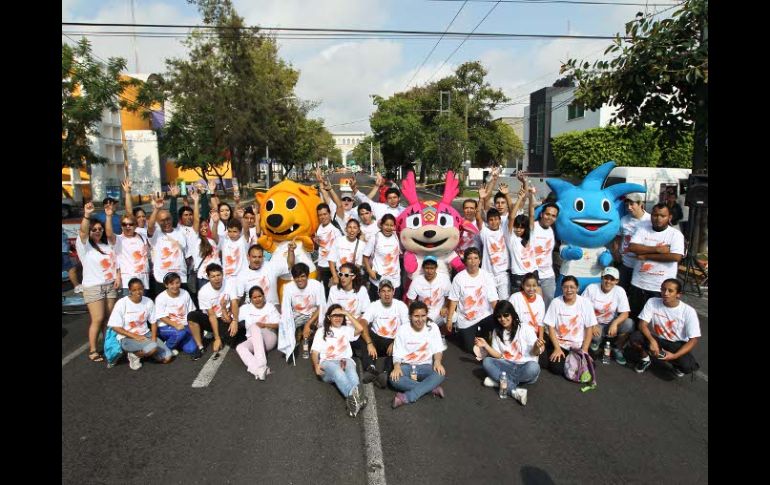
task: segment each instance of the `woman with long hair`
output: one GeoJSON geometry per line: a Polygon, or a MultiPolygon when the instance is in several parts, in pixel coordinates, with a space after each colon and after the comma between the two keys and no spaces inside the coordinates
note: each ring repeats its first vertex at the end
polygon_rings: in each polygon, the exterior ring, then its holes
{"type": "Polygon", "coordinates": [[[400,261],[401,249],[400,242],[396,233],[396,218],[391,214],[384,214],[380,220],[381,230],[368,241],[363,253],[364,268],[370,279],[371,286],[369,292],[370,300],[376,300],[378,296],[378,289],[381,280],[386,279],[390,281],[394,288],[394,297],[399,300],[402,295],[400,261]]]}
{"type": "Polygon", "coordinates": [[[345,310],[358,317],[362,315],[364,311],[371,302],[366,288],[362,286],[362,282],[360,276],[357,272],[357,267],[351,262],[346,262],[340,266],[340,270],[338,276],[339,281],[336,285],[331,287],[327,302],[328,305],[337,304],[341,305],[345,310]]]}
{"type": "Polygon", "coordinates": [[[347,410],[350,416],[355,417],[358,413],[367,403],[366,399],[362,398],[358,388],[359,380],[355,362],[352,357],[351,341],[356,341],[364,328],[357,319],[338,304],[334,304],[329,307],[323,320],[323,326],[315,334],[311,349],[311,357],[314,371],[324,382],[333,383],[346,399],[347,410]]]}
{"type": "Polygon", "coordinates": [[[256,380],[263,380],[271,372],[267,366],[266,352],[276,347],[278,338],[277,332],[281,318],[280,314],[272,304],[267,304],[263,289],[258,286],[252,286],[249,291],[249,298],[250,302],[239,309],[239,318],[245,321],[246,340],[236,346],[236,350],[241,359],[247,367],[247,371],[255,376],[256,380]]]}
{"type": "Polygon", "coordinates": [[[499,387],[502,373],[506,372],[506,380],[507,390],[514,399],[523,405],[527,404],[527,389],[517,387],[525,383],[534,383],[538,378],[540,371],[538,356],[544,351],[545,345],[544,341],[538,338],[536,331],[527,322],[521,322],[512,304],[508,301],[501,301],[495,308],[493,314],[497,324],[493,332],[492,346],[482,338],[476,338],[476,345],[485,349],[489,355],[483,359],[482,364],[487,376],[484,381],[485,387],[499,387]]]}
{"type": "Polygon", "coordinates": [[[332,275],[331,278],[332,285],[337,285],[341,282],[338,274],[341,269],[341,265],[347,263],[351,263],[355,265],[355,273],[358,275],[363,275],[363,255],[366,243],[363,239],[359,221],[355,219],[349,219],[345,226],[345,237],[339,237],[335,239],[328,257],[329,267],[332,275]]]}
{"type": "Polygon", "coordinates": [[[539,290],[538,279],[536,273],[528,273],[522,276],[519,291],[512,294],[509,300],[522,322],[529,324],[538,335],[542,340],[544,331],[543,321],[546,309],[544,301],[539,290]]]}
{"type": "Polygon", "coordinates": [[[212,230],[212,227],[217,227],[219,220],[219,215],[217,211],[212,208],[209,220],[199,218],[195,213],[194,226],[194,231],[198,234],[197,238],[192,239],[192,245],[190,253],[193,258],[193,267],[196,273],[197,283],[197,288],[200,290],[208,281],[206,269],[211,263],[221,264],[219,247],[218,246],[219,236],[216,231],[212,230]]]}
{"type": "MultiPolygon", "coordinates": [[[[97,351],[96,346],[99,333],[104,331],[107,319],[112,311],[117,298],[117,289],[119,285],[114,250],[108,241],[105,231],[105,224],[112,233],[112,214],[107,214],[106,223],[90,218],[94,211],[94,206],[92,202],[87,202],[84,208],[84,214],[79,231],[79,236],[76,240],[76,251],[83,267],[83,277],[82,281],[84,301],[87,305],[91,321],[88,332],[89,350],[88,358],[95,362],[102,362],[105,358],[97,351]]],[[[113,204],[108,204],[111,210],[113,204]]]]}
{"type": "Polygon", "coordinates": [[[511,288],[515,290],[520,287],[524,275],[537,270],[534,248],[530,243],[530,235],[535,221],[534,212],[534,193],[522,175],[519,179],[522,185],[519,191],[517,201],[513,204],[507,188],[501,189],[507,199],[509,207],[513,207],[507,222],[507,235],[506,239],[510,253],[511,288]],[[526,198],[528,202],[528,215],[516,215],[523,205],[526,198]]]}

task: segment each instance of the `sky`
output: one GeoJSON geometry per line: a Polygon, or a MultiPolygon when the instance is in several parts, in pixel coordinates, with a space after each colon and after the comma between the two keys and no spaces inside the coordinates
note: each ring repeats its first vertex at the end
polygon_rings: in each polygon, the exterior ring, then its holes
{"type": "MultiPolygon", "coordinates": [[[[301,72],[295,92],[298,97],[320,103],[310,116],[323,119],[329,131],[370,131],[368,117],[375,111],[370,95],[377,94],[385,97],[448,75],[463,62],[479,60],[488,71],[487,79],[492,86],[501,89],[513,103],[496,112],[495,116],[521,116],[529,93],[550,85],[559,77],[560,64],[570,58],[598,60],[611,40],[558,39],[468,40],[450,57],[463,38],[444,38],[425,60],[438,38],[397,39],[279,39],[279,55],[301,72]]],[[[612,36],[625,31],[624,26],[639,11],[651,14],[664,10],[656,19],[671,16],[673,0],[594,0],[609,3],[638,3],[642,5],[598,5],[531,1],[508,2],[437,0],[233,0],[234,7],[248,25],[264,27],[292,27],[445,31],[455,16],[450,32],[471,32],[486,17],[475,32],[497,33],[612,36]]],[[[201,25],[202,20],[195,7],[182,0],[133,0],[133,19],[130,0],[62,0],[62,22],[81,22],[201,25]]],[[[128,60],[128,72],[164,73],[166,58],[185,57],[186,52],[180,38],[113,36],[90,36],[94,53],[104,59],[115,55],[128,60]]],[[[62,26],[62,43],[73,43],[82,33],[100,30],[126,30],[126,28],[62,26]]]]}

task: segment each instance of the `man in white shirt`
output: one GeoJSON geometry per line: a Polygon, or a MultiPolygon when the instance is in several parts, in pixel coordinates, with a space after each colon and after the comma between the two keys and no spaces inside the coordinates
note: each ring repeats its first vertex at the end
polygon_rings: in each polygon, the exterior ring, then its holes
{"type": "MultiPolygon", "coordinates": [[[[479,249],[482,247],[480,237],[478,233],[473,233],[463,230],[460,234],[460,239],[456,248],[455,251],[461,258],[464,256],[464,251],[469,247],[475,247],[479,249]]],[[[478,229],[477,217],[478,205],[476,200],[472,199],[467,199],[463,201],[463,218],[467,221],[472,224],[478,229]]]]}
{"type": "Polygon", "coordinates": [[[209,281],[200,290],[198,295],[200,309],[189,313],[187,318],[190,325],[190,330],[194,337],[199,337],[202,330],[214,333],[214,341],[212,345],[212,350],[217,353],[225,343],[232,348],[245,339],[245,325],[239,322],[238,313],[239,309],[238,302],[238,297],[234,289],[235,280],[224,281],[223,268],[215,263],[211,263],[206,270],[209,281]]]}
{"type": "Polygon", "coordinates": [[[549,306],[554,297],[555,291],[555,273],[553,267],[553,250],[556,244],[555,237],[552,227],[559,213],[559,209],[557,205],[551,202],[544,204],[538,220],[535,224],[531,235],[530,242],[533,246],[535,253],[539,283],[546,308],[549,306]]]}
{"type": "Polygon", "coordinates": [[[601,282],[588,285],[583,292],[582,296],[591,302],[599,325],[592,327],[593,336],[590,350],[593,354],[600,350],[603,338],[612,343],[611,354],[620,365],[625,365],[626,361],[622,351],[628,336],[634,328],[634,322],[629,318],[630,306],[625,290],[618,285],[619,273],[618,269],[608,266],[601,272],[601,282]]]}
{"type": "Polygon", "coordinates": [[[644,194],[640,193],[631,193],[626,195],[624,203],[628,213],[620,221],[621,225],[619,233],[612,245],[612,250],[615,260],[621,262],[619,269],[620,277],[619,285],[628,293],[630,288],[633,270],[636,264],[637,259],[635,254],[628,251],[628,246],[637,229],[642,225],[649,224],[650,218],[650,214],[644,210],[644,194]]]}
{"type": "Polygon", "coordinates": [[[319,279],[323,285],[326,297],[328,297],[330,282],[332,275],[329,265],[328,257],[330,253],[335,240],[343,235],[339,228],[332,223],[330,207],[324,203],[320,203],[317,208],[317,214],[319,222],[318,228],[314,237],[314,241],[318,247],[318,259],[316,263],[318,270],[318,275],[319,279]]]}
{"type": "Polygon", "coordinates": [[[164,277],[167,273],[174,272],[180,275],[183,289],[187,290],[187,271],[186,256],[188,251],[187,246],[187,237],[179,230],[174,228],[171,213],[163,208],[164,202],[163,196],[158,196],[153,202],[153,210],[148,220],[147,232],[152,252],[153,269],[152,294],[157,295],[166,289],[162,282],[164,277]]]}
{"type": "Polygon", "coordinates": [[[236,290],[239,297],[243,296],[248,303],[248,292],[254,286],[259,286],[263,291],[266,302],[280,308],[278,296],[278,278],[283,274],[288,273],[295,262],[295,253],[296,244],[292,240],[288,246],[287,259],[277,257],[265,262],[263,248],[257,244],[251,246],[248,251],[248,267],[241,270],[236,279],[236,290]]]}
{"type": "Polygon", "coordinates": [[[451,282],[448,275],[437,271],[438,263],[435,256],[426,256],[423,260],[422,266],[423,274],[416,274],[410,285],[409,289],[406,295],[407,301],[405,302],[407,306],[413,301],[421,301],[425,303],[428,309],[427,317],[438,326],[443,326],[446,322],[449,303],[448,297],[451,287],[451,282]]]}
{"type": "Polygon", "coordinates": [[[640,226],[630,240],[628,250],[636,255],[637,261],[633,272],[629,294],[631,310],[631,318],[635,319],[650,297],[661,297],[660,290],[663,280],[677,277],[678,265],[684,255],[684,241],[682,233],[669,225],[671,218],[670,208],[662,202],[653,206],[650,226],[640,226]]]}
{"type": "Polygon", "coordinates": [[[386,204],[375,202],[372,198],[376,195],[380,188],[384,183],[383,177],[378,173],[375,180],[375,184],[368,196],[359,191],[355,179],[351,184],[351,188],[359,202],[363,202],[368,203],[371,207],[376,219],[379,221],[383,215],[388,213],[392,215],[397,218],[405,208],[399,205],[400,199],[400,193],[398,189],[393,187],[389,188],[386,192],[386,204]]]}
{"type": "Polygon", "coordinates": [[[661,298],[650,298],[639,315],[639,329],[631,337],[631,343],[641,354],[642,358],[635,369],[637,373],[644,373],[652,363],[650,356],[657,362],[669,362],[674,376],[681,377],[699,370],[699,365],[692,354],[693,349],[699,341],[701,335],[700,326],[696,311],[689,305],[680,301],[682,293],[682,283],[674,277],[663,281],[660,291],[661,298]]]}

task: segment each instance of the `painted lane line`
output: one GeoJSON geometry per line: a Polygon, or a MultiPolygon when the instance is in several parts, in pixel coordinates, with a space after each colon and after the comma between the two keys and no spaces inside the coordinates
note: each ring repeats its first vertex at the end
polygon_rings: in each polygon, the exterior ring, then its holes
{"type": "Polygon", "coordinates": [[[62,359],[62,367],[63,367],[72,360],[80,354],[87,350],[90,344],[86,343],[62,359]]]}
{"type": "Polygon", "coordinates": [[[227,354],[230,348],[229,346],[225,345],[219,352],[220,355],[218,359],[214,359],[215,353],[212,354],[212,355],[203,367],[198,375],[192,384],[192,388],[198,388],[207,387],[214,377],[227,354]]]}
{"type": "Polygon", "coordinates": [[[384,465],[379,424],[378,420],[376,400],[373,390],[372,383],[363,385],[364,396],[368,402],[367,406],[363,411],[363,427],[366,455],[366,461],[367,485],[386,485],[384,465]]]}

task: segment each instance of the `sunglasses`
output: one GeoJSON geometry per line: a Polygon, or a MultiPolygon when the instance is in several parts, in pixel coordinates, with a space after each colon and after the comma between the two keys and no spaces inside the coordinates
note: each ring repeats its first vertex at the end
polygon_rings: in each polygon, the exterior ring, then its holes
{"type": "Polygon", "coordinates": [[[345,315],[343,314],[333,314],[332,313],[331,318],[345,318],[345,315]]]}
{"type": "Polygon", "coordinates": [[[347,277],[353,277],[354,275],[355,274],[347,273],[340,273],[339,272],[340,276],[347,277]]]}
{"type": "Polygon", "coordinates": [[[104,229],[100,227],[98,227],[90,229],[90,232],[103,232],[104,230],[104,229]]]}
{"type": "Polygon", "coordinates": [[[133,227],[136,225],[133,223],[129,222],[125,222],[120,225],[123,227],[133,227]]]}
{"type": "Polygon", "coordinates": [[[350,198],[349,198],[345,197],[347,198],[342,198],[342,201],[349,202],[350,202],[354,201],[350,198]]]}

